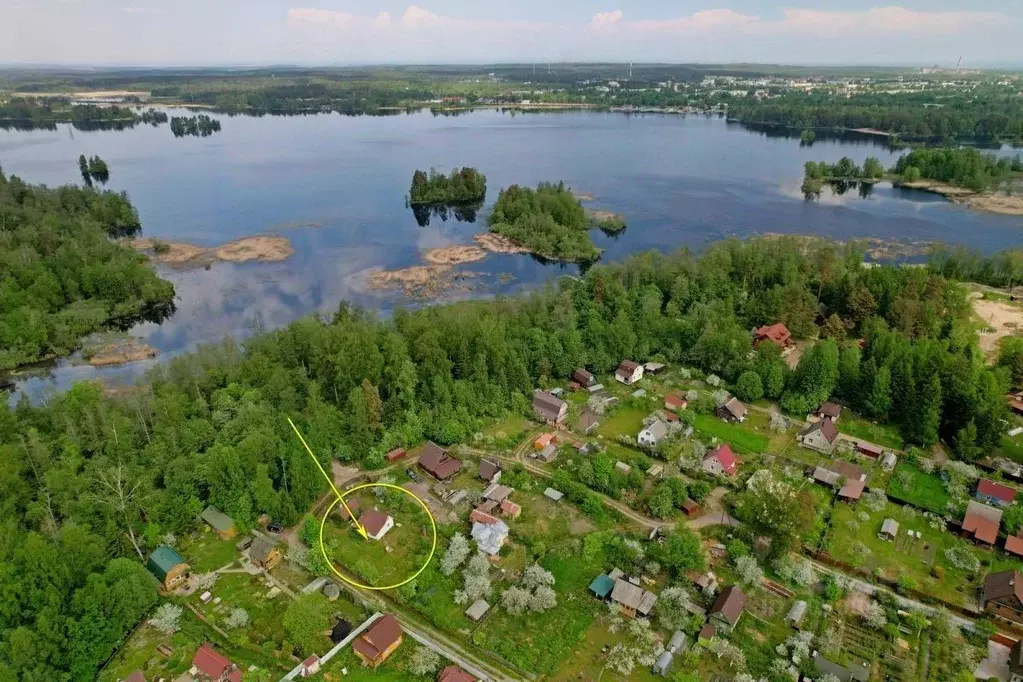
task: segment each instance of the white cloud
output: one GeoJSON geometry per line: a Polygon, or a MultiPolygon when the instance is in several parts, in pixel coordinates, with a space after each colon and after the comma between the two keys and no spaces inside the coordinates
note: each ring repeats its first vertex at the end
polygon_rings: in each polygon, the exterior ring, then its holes
{"type": "Polygon", "coordinates": [[[163,15],[167,12],[161,8],[147,7],[130,6],[121,8],[123,12],[131,14],[148,15],[163,15]]]}
{"type": "Polygon", "coordinates": [[[722,29],[732,29],[755,25],[761,21],[758,17],[738,13],[730,9],[714,9],[699,11],[687,16],[663,20],[644,20],[632,22],[629,26],[638,30],[651,31],[712,31],[722,29]]]}
{"type": "Polygon", "coordinates": [[[815,35],[911,34],[934,36],[958,33],[966,28],[986,25],[993,26],[1008,19],[1003,15],[991,12],[953,11],[916,11],[897,6],[871,8],[865,11],[847,12],[820,11],[809,9],[787,8],[783,10],[783,18],[779,23],[782,28],[788,31],[815,35]]]}
{"type": "Polygon", "coordinates": [[[604,31],[612,29],[620,22],[623,16],[623,13],[621,9],[607,12],[599,12],[592,17],[588,27],[591,31],[604,31]]]}
{"type": "Polygon", "coordinates": [[[292,8],[287,12],[286,24],[290,26],[313,25],[325,25],[343,29],[349,28],[355,25],[357,19],[353,14],[322,9],[308,8],[292,8]]]}
{"type": "MultiPolygon", "coordinates": [[[[795,35],[811,37],[852,36],[887,34],[933,37],[958,32],[970,27],[997,25],[1008,18],[998,13],[962,11],[917,11],[898,6],[888,6],[852,11],[830,11],[789,7],[782,10],[782,19],[766,20],[758,16],[742,14],[727,8],[705,10],[679,17],[664,19],[651,19],[623,22],[620,11],[612,23],[626,30],[645,32],[701,33],[723,31],[763,35],[795,35]]],[[[602,13],[591,19],[591,25],[604,21],[602,13]]]]}

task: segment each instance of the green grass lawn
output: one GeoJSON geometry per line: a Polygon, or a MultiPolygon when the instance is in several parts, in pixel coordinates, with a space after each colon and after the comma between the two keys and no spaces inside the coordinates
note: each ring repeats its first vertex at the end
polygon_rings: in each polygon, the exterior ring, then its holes
{"type": "Polygon", "coordinates": [[[620,435],[625,435],[635,438],[643,426],[643,419],[650,414],[650,410],[634,407],[621,407],[612,416],[604,418],[595,431],[606,438],[615,439],[620,435]]]}
{"type": "Polygon", "coordinates": [[[211,571],[224,567],[237,559],[239,555],[235,545],[243,536],[239,536],[230,540],[221,540],[214,532],[205,529],[180,540],[177,550],[185,559],[194,573],[202,573],[211,571]]]}
{"type": "Polygon", "coordinates": [[[397,583],[415,572],[426,560],[432,541],[431,527],[426,514],[418,504],[409,497],[395,492],[384,500],[377,500],[372,493],[364,492],[357,496],[361,509],[356,516],[375,506],[391,515],[394,519],[395,525],[381,540],[365,539],[357,534],[352,523],[342,521],[334,511],[324,530],[324,539],[330,556],[337,565],[359,576],[366,584],[379,586],[397,583]]]}
{"type": "Polygon", "coordinates": [[[993,453],[997,456],[1003,456],[1019,463],[1023,463],[1023,433],[1012,438],[1007,435],[1003,435],[1000,441],[1000,447],[993,453]]]}
{"type": "Polygon", "coordinates": [[[549,679],[566,682],[570,680],[595,680],[599,679],[603,682],[623,682],[629,680],[637,680],[650,682],[665,679],[655,675],[646,667],[638,667],[627,677],[605,668],[606,655],[600,652],[604,646],[610,647],[625,640],[621,632],[613,634],[608,630],[608,617],[601,616],[597,618],[586,631],[580,644],[549,679]]]}
{"type": "Polygon", "coordinates": [[[969,547],[982,563],[989,561],[993,553],[969,545],[952,533],[931,528],[921,514],[911,508],[889,503],[880,512],[872,512],[862,502],[855,506],[841,503],[834,506],[827,547],[829,554],[839,561],[873,572],[877,569],[883,577],[893,580],[909,577],[919,590],[955,604],[963,604],[964,597],[970,597],[983,579],[984,570],[973,572],[961,570],[950,564],[944,551],[959,542],[969,547]],[[899,522],[899,540],[890,542],[877,537],[885,518],[892,518],[899,522]],[[914,541],[908,538],[907,530],[920,531],[922,538],[914,541]],[[932,574],[931,564],[938,566],[944,575],[938,577],[932,574]],[[860,521],[860,513],[866,514],[868,520],[860,521]],[[860,551],[866,546],[868,553],[860,551]]]}
{"type": "Polygon", "coordinates": [[[892,497],[929,511],[943,515],[947,514],[949,498],[944,483],[937,474],[928,474],[905,462],[900,462],[894,470],[886,493],[892,497]]]}
{"type": "Polygon", "coordinates": [[[876,424],[846,408],[842,413],[837,425],[840,432],[882,446],[894,449],[903,449],[904,442],[896,426],[889,424],[876,424]]]}
{"type": "Polygon", "coordinates": [[[713,436],[728,443],[737,451],[754,453],[769,452],[772,434],[768,427],[769,417],[759,412],[750,412],[747,417],[747,421],[743,423],[732,423],[726,422],[711,414],[696,414],[694,424],[695,430],[708,436],[713,436]]]}

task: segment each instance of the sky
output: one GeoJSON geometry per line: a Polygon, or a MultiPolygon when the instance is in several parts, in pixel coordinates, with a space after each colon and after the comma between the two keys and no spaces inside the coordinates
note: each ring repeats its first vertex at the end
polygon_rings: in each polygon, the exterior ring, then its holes
{"type": "Polygon", "coordinates": [[[747,62],[805,64],[953,65],[961,55],[964,66],[1023,65],[1023,0],[902,0],[898,5],[836,0],[795,0],[782,4],[759,0],[417,0],[0,0],[0,64],[205,65],[418,63],[422,64],[569,61],[747,62]]]}

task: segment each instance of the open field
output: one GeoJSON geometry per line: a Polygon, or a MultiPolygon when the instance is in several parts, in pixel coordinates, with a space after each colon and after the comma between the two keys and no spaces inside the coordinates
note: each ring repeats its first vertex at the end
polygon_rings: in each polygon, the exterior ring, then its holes
{"type": "Polygon", "coordinates": [[[772,433],[769,428],[769,417],[763,413],[750,411],[745,422],[740,424],[728,423],[711,414],[696,414],[694,425],[696,431],[708,436],[713,436],[728,443],[739,452],[758,453],[770,451],[772,433]]]}
{"type": "Polygon", "coordinates": [[[366,584],[379,586],[397,583],[413,573],[426,561],[432,542],[431,524],[424,511],[410,496],[388,491],[381,499],[376,499],[373,493],[363,491],[345,500],[357,499],[361,510],[355,512],[356,517],[361,517],[362,513],[375,507],[393,517],[395,526],[379,540],[364,539],[355,531],[353,522],[341,520],[336,507],[324,529],[324,540],[329,556],[339,566],[359,576],[366,584]]]}
{"type": "Polygon", "coordinates": [[[889,503],[881,511],[873,512],[863,503],[854,506],[840,502],[833,510],[831,528],[827,541],[828,553],[836,560],[872,572],[877,571],[881,576],[890,580],[910,580],[915,588],[951,603],[960,604],[972,595],[975,588],[983,579],[983,571],[960,570],[950,563],[945,554],[946,550],[956,545],[963,545],[983,564],[991,558],[992,554],[967,543],[950,532],[932,528],[921,514],[911,508],[889,503]],[[899,535],[895,541],[882,540],[878,536],[883,520],[891,518],[899,522],[899,535]],[[909,538],[908,530],[920,531],[921,538],[909,538]]]}
{"type": "Polygon", "coordinates": [[[927,510],[942,515],[947,514],[949,498],[944,483],[937,474],[928,474],[905,462],[901,462],[896,465],[887,492],[889,496],[903,501],[921,509],[927,510]]]}
{"type": "Polygon", "coordinates": [[[903,448],[904,442],[896,426],[889,424],[877,424],[857,414],[847,407],[842,413],[837,425],[839,431],[844,434],[886,447],[898,450],[903,448]]]}

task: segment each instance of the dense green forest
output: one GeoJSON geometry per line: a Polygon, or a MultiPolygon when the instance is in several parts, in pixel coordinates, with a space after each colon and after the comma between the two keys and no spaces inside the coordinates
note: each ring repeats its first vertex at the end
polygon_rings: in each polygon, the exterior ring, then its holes
{"type": "MultiPolygon", "coordinates": [[[[172,308],[174,286],[158,277],[139,254],[111,239],[137,233],[141,229],[137,213],[125,194],[66,186],[53,189],[26,184],[15,176],[7,178],[0,171],[0,369],[7,369],[74,351],[83,336],[111,325],[127,324],[143,316],[158,316],[172,308]]],[[[100,170],[96,157],[86,165],[90,173],[100,170]]]]}
{"type": "Polygon", "coordinates": [[[744,122],[780,125],[799,130],[814,129],[874,129],[893,134],[904,141],[945,142],[958,141],[992,143],[1003,141],[1023,141],[1023,103],[1017,94],[1000,92],[966,93],[943,97],[938,104],[933,93],[899,94],[867,93],[847,98],[828,93],[786,93],[778,97],[762,100],[744,98],[729,105],[729,117],[744,122]]]}
{"type": "Polygon", "coordinates": [[[486,176],[474,168],[464,167],[460,169],[455,169],[447,176],[431,168],[429,173],[417,169],[414,173],[410,189],[409,200],[411,205],[438,203],[452,204],[484,201],[486,193],[486,176]]]}
{"type": "Polygon", "coordinates": [[[151,110],[140,114],[130,108],[115,105],[105,106],[86,104],[72,105],[69,100],[62,98],[43,99],[29,98],[15,98],[5,102],[0,102],[0,124],[17,129],[32,129],[36,128],[53,129],[59,123],[69,123],[78,130],[115,129],[130,128],[143,121],[157,126],[160,115],[166,122],[166,115],[151,110]]]}
{"type": "Polygon", "coordinates": [[[141,559],[167,534],[195,529],[199,512],[211,503],[233,516],[244,530],[264,512],[288,525],[296,522],[321,493],[322,479],[292,434],[285,417],[294,417],[325,466],[334,458],[378,468],[389,449],[430,438],[444,444],[463,442],[508,410],[527,413],[533,388],[550,380],[562,381],[579,365],[606,374],[625,357],[686,363],[734,382],[754,372],[767,395],[798,415],[830,396],[841,396],[877,419],[897,422],[910,442],[928,444],[941,436],[956,455],[970,460],[989,450],[1000,435],[1010,369],[985,366],[962,287],[922,268],[864,267],[856,246],[795,239],[715,243],[703,256],[642,254],[619,265],[597,266],[552,288],[519,298],[468,302],[397,312],[386,322],[344,303],[330,321],[307,318],[239,345],[229,339],[157,366],[137,389],[106,396],[97,384],[81,383],[42,406],[0,406],[0,585],[0,680],[84,680],[152,601],[153,583],[142,578],[141,559]],[[771,343],[751,356],[751,328],[781,319],[799,337],[825,334],[791,373],[771,343]],[[816,324],[819,302],[832,312],[821,329],[816,324]]]}
{"type": "Polygon", "coordinates": [[[906,181],[931,180],[963,187],[979,192],[997,185],[1014,173],[1023,172],[1023,161],[1018,154],[1013,158],[983,153],[971,148],[927,148],[917,149],[900,157],[892,169],[893,173],[906,181]]]}
{"type": "Polygon", "coordinates": [[[938,245],[932,248],[928,256],[928,266],[931,272],[952,279],[976,282],[993,286],[1011,288],[1019,286],[1023,281],[1023,249],[1008,250],[989,256],[963,246],[938,245]]]}
{"type": "Polygon", "coordinates": [[[501,191],[489,219],[490,229],[541,256],[553,260],[580,262],[591,262],[599,259],[600,251],[591,241],[588,231],[592,225],[581,204],[564,184],[540,183],[535,190],[517,185],[513,185],[501,191]]]}
{"type": "Polygon", "coordinates": [[[170,119],[170,128],[175,137],[193,136],[200,137],[207,137],[221,130],[221,125],[220,121],[205,114],[201,114],[189,117],[181,117],[175,116],[170,119]]]}

